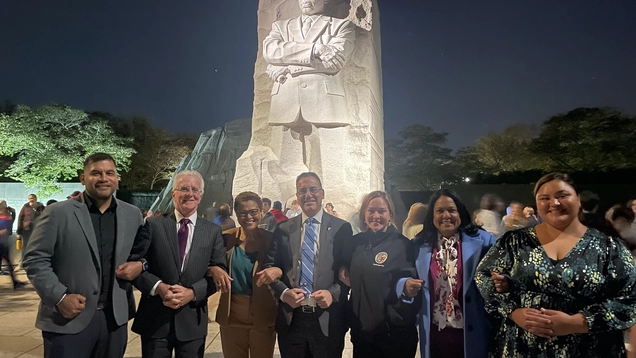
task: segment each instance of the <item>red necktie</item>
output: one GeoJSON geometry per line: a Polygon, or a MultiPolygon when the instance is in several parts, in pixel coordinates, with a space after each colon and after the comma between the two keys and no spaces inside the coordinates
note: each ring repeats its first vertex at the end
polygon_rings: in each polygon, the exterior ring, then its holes
{"type": "Polygon", "coordinates": [[[190,222],[189,218],[184,218],[180,220],[180,227],[178,231],[178,239],[180,258],[180,263],[182,264],[185,256],[189,230],[188,225],[190,222]]]}

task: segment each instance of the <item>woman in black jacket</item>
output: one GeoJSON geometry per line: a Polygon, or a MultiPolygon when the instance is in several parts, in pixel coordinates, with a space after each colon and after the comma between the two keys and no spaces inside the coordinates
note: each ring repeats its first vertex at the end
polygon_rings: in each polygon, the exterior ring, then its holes
{"type": "Polygon", "coordinates": [[[348,319],[351,330],[351,340],[353,344],[353,357],[407,357],[411,358],[415,356],[418,341],[415,320],[417,309],[421,305],[403,302],[404,297],[396,292],[396,284],[399,279],[405,277],[417,277],[414,262],[414,252],[410,240],[400,234],[392,223],[394,219],[394,208],[391,200],[384,191],[373,191],[364,198],[359,214],[362,232],[354,236],[350,259],[344,263],[349,267],[342,269],[340,275],[343,282],[352,287],[348,308],[348,319]]]}

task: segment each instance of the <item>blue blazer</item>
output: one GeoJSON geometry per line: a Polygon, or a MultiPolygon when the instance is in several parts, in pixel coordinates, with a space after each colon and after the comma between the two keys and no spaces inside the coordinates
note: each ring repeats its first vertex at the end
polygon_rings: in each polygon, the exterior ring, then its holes
{"type": "MultiPolygon", "coordinates": [[[[488,343],[492,340],[491,329],[486,311],[484,309],[484,302],[476,286],[474,279],[475,272],[479,263],[496,240],[493,235],[479,228],[478,232],[474,237],[463,232],[461,237],[463,270],[463,282],[464,338],[464,346],[465,358],[486,358],[488,353],[488,343]]],[[[419,313],[418,319],[420,338],[420,350],[422,358],[430,358],[430,329],[431,323],[430,300],[430,286],[429,271],[433,248],[428,242],[416,248],[416,267],[419,278],[424,281],[422,289],[422,307],[419,313]]]]}

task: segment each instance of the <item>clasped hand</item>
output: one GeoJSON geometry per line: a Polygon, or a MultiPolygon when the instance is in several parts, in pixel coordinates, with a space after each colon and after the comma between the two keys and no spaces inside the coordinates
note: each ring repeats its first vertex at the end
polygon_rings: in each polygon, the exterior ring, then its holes
{"type": "Polygon", "coordinates": [[[193,289],[187,288],[180,285],[168,285],[162,282],[157,286],[156,292],[161,298],[164,305],[165,306],[173,309],[177,309],[187,304],[195,298],[193,289]]]}
{"type": "MultiPolygon", "coordinates": [[[[292,288],[285,291],[283,295],[283,301],[293,308],[300,307],[302,303],[305,298],[305,291],[299,288],[292,288]]],[[[316,302],[317,306],[323,309],[329,308],[333,302],[333,298],[331,294],[328,290],[317,290],[310,295],[310,297],[313,297],[316,302]]]]}
{"type": "Polygon", "coordinates": [[[587,322],[582,314],[570,315],[564,312],[555,310],[550,310],[542,308],[540,310],[529,308],[518,308],[511,313],[509,317],[520,327],[529,332],[537,336],[545,338],[549,338],[557,336],[563,336],[578,333],[585,333],[588,331],[587,322]]]}

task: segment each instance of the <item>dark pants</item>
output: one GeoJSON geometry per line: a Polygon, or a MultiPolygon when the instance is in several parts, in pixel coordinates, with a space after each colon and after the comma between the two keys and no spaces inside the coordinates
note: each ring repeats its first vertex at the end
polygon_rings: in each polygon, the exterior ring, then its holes
{"type": "Polygon", "coordinates": [[[22,261],[24,259],[24,255],[26,251],[27,244],[29,240],[32,233],[32,231],[30,230],[23,230],[21,235],[22,245],[21,253],[21,257],[22,261]]]}
{"type": "Polygon", "coordinates": [[[344,336],[340,335],[327,337],[322,332],[318,318],[318,314],[314,313],[302,313],[297,309],[294,313],[292,321],[288,330],[279,332],[278,337],[278,342],[280,354],[282,358],[298,358],[302,357],[309,358],[341,358],[344,347],[344,336]]]}
{"type": "Polygon", "coordinates": [[[8,240],[9,239],[5,236],[0,236],[0,267],[2,266],[2,262],[4,259],[7,263],[10,275],[15,286],[16,282],[17,284],[17,279],[16,279],[10,257],[10,250],[8,240]]]}
{"type": "Polygon", "coordinates": [[[127,325],[117,326],[115,322],[111,309],[102,310],[96,310],[88,326],[83,330],[76,334],[62,334],[42,331],[44,342],[44,358],[78,358],[82,357],[101,358],[119,358],[123,357],[127,343],[127,325]]]}
{"type": "Polygon", "coordinates": [[[352,332],[353,352],[353,358],[414,358],[417,350],[418,336],[416,327],[414,326],[404,327],[391,326],[383,336],[377,337],[363,337],[359,334],[357,335],[352,332]]]}
{"type": "Polygon", "coordinates": [[[167,338],[153,338],[146,336],[141,336],[142,344],[142,358],[171,358],[173,350],[175,354],[175,358],[200,358],[204,357],[205,343],[205,337],[190,341],[178,341],[172,331],[171,331],[167,338]]]}

